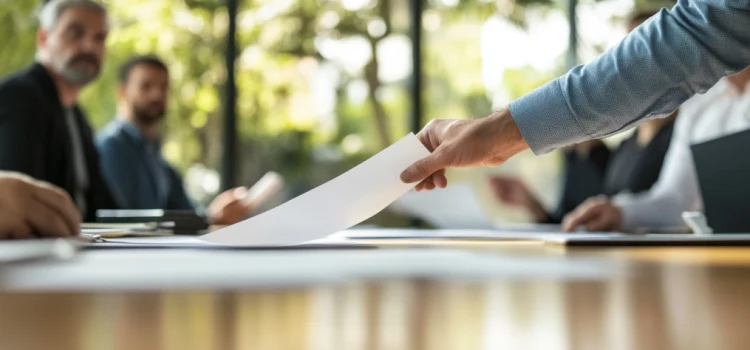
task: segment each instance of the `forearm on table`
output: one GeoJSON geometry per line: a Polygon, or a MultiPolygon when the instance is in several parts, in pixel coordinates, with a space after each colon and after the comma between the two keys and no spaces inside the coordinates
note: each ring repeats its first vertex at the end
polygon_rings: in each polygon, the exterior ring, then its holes
{"type": "Polygon", "coordinates": [[[621,201],[615,200],[615,205],[620,209],[622,216],[622,229],[629,230],[648,227],[649,228],[670,228],[684,226],[681,216],[684,209],[680,199],[672,196],[654,196],[646,194],[626,201],[621,201]]]}

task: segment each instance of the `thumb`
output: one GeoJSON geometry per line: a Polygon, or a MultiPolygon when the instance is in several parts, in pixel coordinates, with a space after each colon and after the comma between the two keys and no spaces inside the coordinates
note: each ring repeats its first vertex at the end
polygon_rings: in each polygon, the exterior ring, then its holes
{"type": "Polygon", "coordinates": [[[425,179],[426,178],[444,167],[438,159],[437,153],[433,153],[414,163],[401,173],[400,177],[403,183],[415,183],[425,179]]]}
{"type": "Polygon", "coordinates": [[[233,197],[236,199],[244,199],[248,194],[248,188],[243,186],[239,187],[238,187],[232,190],[233,197]]]}

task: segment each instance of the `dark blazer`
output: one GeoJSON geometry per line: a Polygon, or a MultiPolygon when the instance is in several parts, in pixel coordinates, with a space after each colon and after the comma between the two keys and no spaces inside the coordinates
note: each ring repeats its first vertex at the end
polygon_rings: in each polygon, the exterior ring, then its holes
{"type": "Polygon", "coordinates": [[[561,199],[556,211],[547,215],[546,223],[560,223],[563,218],[590,197],[602,194],[610,196],[625,192],[634,194],[647,191],[655,184],[659,177],[665,156],[669,148],[674,126],[674,120],[662,127],[648,145],[642,147],[637,144],[637,132],[622,143],[615,152],[611,153],[605,145],[601,144],[592,149],[588,158],[579,158],[573,150],[565,153],[565,178],[561,199]]]}
{"type": "MultiPolygon", "coordinates": [[[[24,173],[37,179],[46,181],[64,189],[73,197],[77,185],[75,179],[70,136],[65,122],[63,108],[59,99],[59,95],[51,77],[44,67],[35,63],[30,68],[3,78],[0,82],[0,169],[24,173]]],[[[94,146],[92,131],[80,108],[76,105],[75,110],[87,164],[89,179],[89,187],[85,194],[88,210],[83,214],[85,221],[94,221],[96,209],[116,209],[117,206],[101,174],[97,152],[94,146]]]]}
{"type": "Polygon", "coordinates": [[[621,143],[609,162],[603,182],[602,192],[609,197],[625,191],[635,194],[647,191],[655,184],[659,177],[665,157],[670,145],[675,122],[671,121],[667,124],[663,125],[647,146],[643,147],[637,144],[637,131],[629,138],[621,143]]]}
{"type": "Polygon", "coordinates": [[[564,216],[574,210],[588,198],[601,194],[603,186],[603,179],[606,173],[608,164],[612,155],[611,152],[606,145],[600,143],[594,146],[586,157],[579,156],[577,152],[570,150],[564,151],[564,172],[562,192],[557,208],[554,212],[548,214],[545,223],[561,223],[564,216]]]}

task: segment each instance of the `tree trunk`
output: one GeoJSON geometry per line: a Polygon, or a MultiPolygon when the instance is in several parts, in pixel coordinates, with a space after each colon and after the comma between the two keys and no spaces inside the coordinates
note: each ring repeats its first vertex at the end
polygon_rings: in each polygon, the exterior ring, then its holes
{"type": "Polygon", "coordinates": [[[378,76],[379,64],[376,51],[377,39],[369,38],[370,45],[372,53],[372,60],[365,66],[365,76],[369,89],[368,96],[368,100],[371,106],[377,129],[379,139],[383,148],[387,147],[391,144],[389,118],[382,103],[377,96],[377,92],[380,87],[380,82],[378,76]]]}

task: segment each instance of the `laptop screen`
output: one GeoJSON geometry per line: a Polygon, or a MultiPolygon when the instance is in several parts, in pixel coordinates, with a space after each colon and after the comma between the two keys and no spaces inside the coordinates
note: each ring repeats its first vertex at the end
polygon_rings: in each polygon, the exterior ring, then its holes
{"type": "Polygon", "coordinates": [[[709,226],[717,233],[750,233],[750,129],[691,146],[692,152],[701,191],[704,203],[705,213],[709,226]]]}

